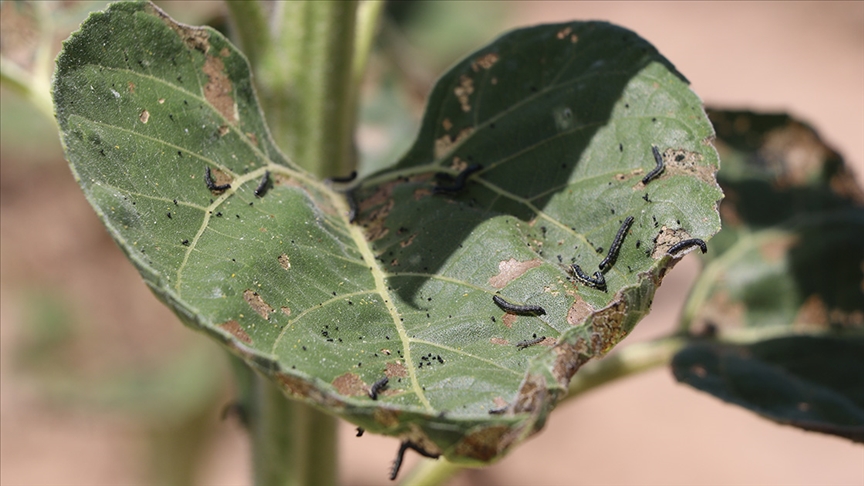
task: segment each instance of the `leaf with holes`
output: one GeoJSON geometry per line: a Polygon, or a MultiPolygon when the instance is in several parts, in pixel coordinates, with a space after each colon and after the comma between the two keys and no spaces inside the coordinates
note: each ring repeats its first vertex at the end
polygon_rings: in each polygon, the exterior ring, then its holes
{"type": "Polygon", "coordinates": [[[822,142],[812,128],[786,115],[717,110],[710,113],[718,134],[718,148],[725,162],[718,179],[728,197],[722,203],[723,230],[713,239],[713,252],[706,256],[707,266],[694,288],[682,314],[681,330],[710,337],[717,342],[694,342],[680,352],[671,364],[678,380],[778,422],[864,441],[864,399],[861,395],[864,367],[860,366],[861,340],[864,329],[864,266],[864,195],[840,156],[822,142]]]}
{"type": "Polygon", "coordinates": [[[612,349],[648,311],[656,286],[679,257],[666,254],[671,246],[686,238],[708,239],[720,228],[716,205],[722,195],[713,177],[718,165],[711,125],[683,77],[649,44],[628,30],[598,22],[547,25],[513,31],[464,59],[436,84],[414,146],[400,162],[339,192],[288,162],[271,141],[256,101],[245,58],[216,31],[179,25],[149,4],[116,4],[89,19],[65,44],[57,65],[54,98],[67,155],[88,199],[153,291],[190,326],[206,332],[278,383],[292,397],[305,400],[374,432],[409,438],[426,452],[462,461],[490,461],[539,429],[581,364],[612,349]],[[652,144],[665,162],[665,171],[646,184],[641,181],[655,166],[652,144]],[[617,248],[602,272],[597,267],[613,246],[617,248]],[[588,279],[576,276],[570,265],[578,264],[588,279]]]}

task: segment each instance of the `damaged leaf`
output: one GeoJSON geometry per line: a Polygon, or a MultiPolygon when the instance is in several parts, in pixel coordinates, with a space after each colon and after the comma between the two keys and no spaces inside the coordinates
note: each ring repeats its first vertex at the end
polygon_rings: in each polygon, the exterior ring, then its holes
{"type": "Polygon", "coordinates": [[[284,158],[271,140],[255,97],[245,58],[215,30],[179,25],[150,4],[116,4],[89,19],[66,43],[59,59],[53,95],[67,155],[87,198],[150,287],[187,325],[206,332],[280,385],[291,397],[309,402],[373,432],[399,436],[428,452],[464,462],[488,462],[540,429],[580,365],[611,350],[646,313],[665,272],[679,259],[664,251],[688,237],[707,240],[719,230],[717,168],[712,127],[686,80],[649,44],[628,30],[600,22],[547,25],[513,31],[474,53],[445,74],[433,90],[416,143],[398,163],[339,192],[284,158]],[[609,269],[597,270],[628,215],[634,218],[609,269]],[[641,178],[655,167],[652,144],[661,152],[666,170],[645,186],[641,178]],[[495,294],[514,306],[540,306],[543,312],[512,314],[492,301],[495,294]],[[576,278],[571,263],[604,282],[602,286],[576,278]]]}
{"type": "Polygon", "coordinates": [[[718,132],[717,146],[725,163],[718,179],[726,195],[720,208],[724,229],[714,238],[705,269],[688,300],[681,324],[682,330],[722,341],[741,341],[722,346],[700,343],[684,349],[672,365],[678,379],[779,422],[851,438],[845,426],[859,426],[858,441],[864,426],[860,396],[855,396],[864,377],[864,366],[847,366],[852,351],[840,350],[860,348],[864,324],[864,196],[840,156],[824,144],[812,128],[783,114],[772,115],[727,111],[712,111],[710,117],[718,132]],[[831,391],[831,400],[846,400],[857,404],[858,415],[816,415],[816,405],[809,406],[800,420],[790,413],[824,394],[823,385],[844,382],[831,391]],[[790,374],[808,374],[808,380],[782,383],[770,373],[785,373],[793,366],[799,370],[790,374]],[[781,393],[738,394],[739,387],[788,387],[781,393]],[[701,375],[687,369],[700,361],[701,375]],[[770,348],[771,358],[758,355],[770,348]]]}

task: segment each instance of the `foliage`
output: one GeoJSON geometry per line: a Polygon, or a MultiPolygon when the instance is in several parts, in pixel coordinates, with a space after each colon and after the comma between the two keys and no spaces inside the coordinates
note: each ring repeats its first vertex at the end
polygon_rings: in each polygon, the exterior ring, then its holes
{"type": "MultiPolygon", "coordinates": [[[[333,8],[294,3],[284,19],[306,19],[270,39],[257,2],[228,2],[247,58],[215,30],[180,25],[149,3],[119,3],[85,21],[58,59],[53,100],[72,171],[111,234],[153,290],[186,324],[210,335],[293,397],[380,433],[399,436],[422,452],[466,463],[493,461],[542,427],[555,403],[621,376],[670,362],[677,379],[782,423],[863,440],[862,362],[862,197],[839,158],[806,126],[785,116],[713,111],[724,168],[718,180],[729,197],[720,208],[724,229],[714,238],[676,334],[621,350],[599,362],[647,312],[663,276],[681,257],[666,254],[676,242],[691,238],[710,239],[719,226],[713,129],[683,76],[645,41],[628,31],[602,22],[575,22],[521,29],[502,36],[449,69],[432,90],[416,141],[401,159],[349,184],[319,178],[349,171],[355,163],[351,143],[358,91],[380,2],[333,8]],[[635,217],[602,289],[574,276],[568,264],[577,263],[591,275],[627,216],[635,217]],[[540,306],[543,311],[519,316],[495,305],[491,297],[540,306]],[[647,185],[641,178],[654,167],[651,146],[658,146],[666,169],[647,185]],[[322,25],[345,35],[328,36],[322,25]]],[[[288,455],[294,475],[255,470],[258,482],[323,483],[333,476],[315,477],[309,456],[334,453],[329,438],[317,449],[299,429],[315,426],[332,436],[333,422],[253,380],[240,365],[241,403],[248,409],[257,465],[288,455]]],[[[2,79],[45,110],[44,97],[4,58],[2,79]]],[[[443,462],[417,473],[441,482],[459,469],[443,462]]]]}

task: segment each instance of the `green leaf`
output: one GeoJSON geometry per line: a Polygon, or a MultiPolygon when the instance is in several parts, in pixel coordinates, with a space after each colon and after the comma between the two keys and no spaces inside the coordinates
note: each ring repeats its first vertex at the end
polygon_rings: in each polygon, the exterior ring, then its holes
{"type": "Polygon", "coordinates": [[[190,326],[210,334],[294,396],[373,431],[410,439],[428,452],[464,462],[491,461],[540,428],[581,364],[612,349],[648,311],[656,286],[678,258],[665,254],[670,245],[686,237],[708,239],[720,228],[716,205],[722,195],[713,178],[718,165],[711,126],[688,84],[654,48],[633,33],[605,23],[567,23],[512,31],[457,64],[436,84],[416,143],[397,165],[356,183],[346,195],[315,179],[279,153],[268,134],[253,91],[245,58],[214,30],[178,25],[150,4],[117,4],[91,18],[65,43],[56,72],[54,98],[67,155],[88,199],[153,291],[190,326]],[[572,281],[566,265],[574,261],[592,275],[627,215],[635,218],[615,264],[606,273],[607,292],[572,281]],[[484,165],[457,194],[433,194],[439,172],[455,177],[470,162],[484,165]],[[543,315],[519,316],[506,313],[491,300],[497,293],[509,302],[543,306],[543,315]],[[651,144],[665,153],[666,171],[646,187],[640,179],[654,167],[651,144]],[[209,191],[203,180],[205,166],[213,169],[217,184],[231,183],[225,192],[209,191]],[[261,198],[253,194],[267,170],[272,186],[261,198]],[[369,388],[386,375],[390,381],[373,401],[369,388]],[[357,202],[357,222],[349,222],[349,199],[357,202]],[[516,344],[537,339],[537,344],[521,350],[516,344]]]}
{"type": "Polygon", "coordinates": [[[847,366],[864,333],[864,266],[864,196],[838,154],[825,145],[810,127],[788,116],[712,110],[710,116],[718,132],[717,145],[725,164],[718,178],[727,196],[720,208],[724,229],[713,239],[713,251],[706,256],[707,265],[689,297],[680,325],[683,330],[733,343],[724,345],[698,343],[682,350],[673,363],[676,377],[721,399],[742,405],[775,421],[852,438],[847,428],[855,413],[837,414],[819,410],[816,405],[798,414],[797,409],[816,400],[856,403],[860,421],[861,401],[855,386],[864,380],[864,366],[847,366]],[[738,389],[761,387],[764,392],[752,393],[738,389]],[[699,362],[701,374],[687,370],[699,362]],[[789,371],[788,380],[773,375],[789,371]],[[838,381],[829,394],[822,389],[838,381]]]}
{"type": "Polygon", "coordinates": [[[690,345],[675,356],[672,362],[673,373],[678,380],[727,401],[747,408],[777,422],[796,426],[804,429],[846,437],[857,442],[864,442],[864,375],[858,371],[864,369],[864,339],[860,336],[846,338],[840,337],[790,336],[776,339],[769,339],[749,345],[741,345],[704,342],[690,345]]]}

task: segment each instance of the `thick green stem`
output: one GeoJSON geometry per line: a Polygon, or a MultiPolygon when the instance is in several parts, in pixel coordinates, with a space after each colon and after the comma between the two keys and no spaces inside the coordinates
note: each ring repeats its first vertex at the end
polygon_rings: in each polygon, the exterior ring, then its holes
{"type": "MultiPolygon", "coordinates": [[[[355,121],[353,72],[355,68],[353,63],[357,1],[342,2],[276,2],[271,13],[270,40],[262,49],[254,51],[259,63],[254,66],[256,82],[267,120],[277,144],[299,165],[321,177],[347,173],[354,167],[353,129],[355,121]]],[[[238,23],[241,39],[253,36],[243,33],[244,26],[238,23]]],[[[251,26],[261,23],[255,20],[251,26]]]]}
{"type": "Polygon", "coordinates": [[[232,26],[241,49],[253,67],[258,66],[262,53],[269,50],[272,42],[267,21],[267,15],[264,8],[258,0],[228,0],[226,4],[229,9],[232,26]]]}
{"type": "Polygon", "coordinates": [[[54,109],[50,93],[50,89],[47,78],[41,79],[27,72],[12,61],[0,55],[0,85],[16,92],[30,102],[44,115],[53,121],[54,119],[54,109]]]}
{"type": "Polygon", "coordinates": [[[335,419],[301,402],[290,400],[268,379],[256,374],[252,406],[249,415],[249,422],[252,444],[254,483],[259,486],[282,486],[333,485],[337,483],[335,419]]]}

